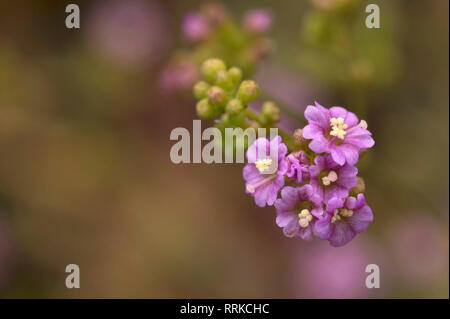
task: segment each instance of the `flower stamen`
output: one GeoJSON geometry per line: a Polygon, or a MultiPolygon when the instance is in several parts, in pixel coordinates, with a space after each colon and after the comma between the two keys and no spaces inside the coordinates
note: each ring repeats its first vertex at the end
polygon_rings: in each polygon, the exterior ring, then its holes
{"type": "Polygon", "coordinates": [[[332,130],[330,133],[331,136],[334,136],[338,138],[343,140],[346,134],[347,134],[346,130],[348,127],[348,125],[344,123],[344,119],[342,117],[334,118],[334,117],[330,119],[330,125],[332,130]]]}
{"type": "Polygon", "coordinates": [[[347,208],[344,208],[340,209],[336,209],[334,212],[333,216],[331,220],[332,223],[334,223],[337,221],[341,220],[341,216],[344,217],[349,217],[353,216],[353,213],[355,213],[351,210],[345,209],[347,208]]]}
{"type": "Polygon", "coordinates": [[[258,169],[260,173],[264,173],[265,171],[269,169],[269,168],[272,164],[272,159],[270,158],[265,158],[263,159],[258,159],[255,163],[256,168],[258,169]]]}
{"type": "Polygon", "coordinates": [[[324,186],[328,186],[332,183],[337,181],[338,177],[336,172],[332,171],[330,171],[328,175],[322,178],[322,182],[324,186]]]}
{"type": "Polygon", "coordinates": [[[298,224],[299,222],[300,227],[304,228],[308,227],[308,226],[311,221],[313,217],[309,211],[308,209],[303,209],[298,215],[299,219],[298,224]]]}

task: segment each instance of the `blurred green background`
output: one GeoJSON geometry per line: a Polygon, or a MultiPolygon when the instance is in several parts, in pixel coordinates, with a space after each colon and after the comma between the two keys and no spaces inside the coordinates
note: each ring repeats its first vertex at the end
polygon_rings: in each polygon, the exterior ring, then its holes
{"type": "MultiPolygon", "coordinates": [[[[250,73],[261,83],[262,88],[287,104],[291,117],[284,122],[288,130],[303,126],[302,110],[316,100],[325,106],[342,105],[367,120],[376,142],[359,167],[366,184],[366,197],[376,217],[369,229],[343,248],[335,248],[317,240],[311,243],[285,238],[275,223],[274,207],[258,208],[244,191],[242,164],[173,164],[169,158],[171,129],[178,127],[192,128],[192,120],[197,118],[189,86],[195,72],[176,91],[161,84],[161,76],[181,49],[196,50],[182,38],[181,25],[184,13],[198,9],[205,1],[77,1],[81,10],[81,29],[65,28],[65,1],[22,1],[1,2],[0,16],[0,297],[36,298],[108,297],[169,298],[301,298],[334,297],[369,298],[448,298],[449,130],[449,47],[448,0],[375,1],[333,0],[225,1],[226,8],[238,24],[245,11],[263,6],[273,13],[273,25],[268,33],[275,50],[250,73]],[[364,8],[367,3],[379,3],[381,11],[381,29],[366,29],[364,8]],[[364,266],[374,263],[381,267],[381,289],[366,289],[364,266]],[[81,271],[81,289],[65,288],[66,264],[79,264],[81,271]],[[353,14],[333,7],[352,3],[353,14]]],[[[203,120],[204,129],[212,124],[203,120]]]]}

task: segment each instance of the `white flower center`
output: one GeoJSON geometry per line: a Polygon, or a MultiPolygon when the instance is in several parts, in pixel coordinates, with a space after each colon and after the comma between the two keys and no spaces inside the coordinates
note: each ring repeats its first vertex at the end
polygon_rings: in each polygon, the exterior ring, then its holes
{"type": "Polygon", "coordinates": [[[344,139],[344,138],[347,133],[345,130],[348,128],[348,125],[344,123],[344,119],[342,117],[336,118],[334,118],[334,117],[330,119],[330,125],[332,129],[332,130],[330,133],[331,136],[334,136],[339,138],[340,139],[344,139]]]}
{"type": "Polygon", "coordinates": [[[262,173],[266,171],[272,164],[272,159],[270,158],[266,158],[264,159],[258,159],[255,163],[256,168],[258,169],[260,173],[262,173]]]}
{"type": "Polygon", "coordinates": [[[354,212],[345,208],[340,208],[342,209],[336,209],[334,212],[333,216],[331,220],[332,223],[334,223],[337,221],[341,220],[341,217],[352,217],[354,212]]]}
{"type": "Polygon", "coordinates": [[[308,209],[303,209],[298,215],[299,219],[298,224],[299,222],[300,227],[304,228],[308,227],[309,223],[311,221],[313,217],[311,214],[308,209]]]}
{"type": "Polygon", "coordinates": [[[330,171],[328,175],[322,178],[322,181],[323,185],[328,186],[332,183],[336,181],[337,181],[338,177],[336,172],[332,171],[330,171]]]}

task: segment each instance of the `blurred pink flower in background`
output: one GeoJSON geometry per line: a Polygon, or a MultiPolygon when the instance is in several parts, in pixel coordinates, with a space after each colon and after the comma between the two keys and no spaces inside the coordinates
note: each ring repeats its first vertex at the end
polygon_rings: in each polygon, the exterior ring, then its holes
{"type": "Polygon", "coordinates": [[[298,250],[298,245],[296,248],[299,252],[294,254],[293,279],[291,282],[294,293],[297,297],[312,298],[366,298],[378,293],[387,286],[389,274],[389,268],[386,264],[386,260],[379,250],[378,247],[368,240],[367,236],[342,247],[336,248],[331,246],[325,242],[316,242],[312,245],[298,250]],[[365,272],[366,266],[370,264],[377,264],[380,268],[380,289],[368,289],[365,284],[366,278],[369,274],[365,272]]]}
{"type": "Polygon", "coordinates": [[[182,29],[183,33],[187,40],[194,42],[198,42],[204,40],[209,36],[210,32],[210,26],[208,21],[206,17],[200,13],[194,12],[188,12],[184,17],[182,24],[182,29]]]}
{"type": "Polygon", "coordinates": [[[440,221],[426,214],[412,215],[397,221],[392,224],[389,238],[390,245],[398,272],[397,275],[404,279],[406,283],[412,286],[420,285],[425,286],[434,284],[446,275],[448,281],[448,263],[449,259],[448,232],[448,219],[444,222],[440,221]]]}
{"type": "Polygon", "coordinates": [[[243,19],[243,25],[245,29],[251,32],[256,33],[263,33],[268,31],[272,25],[273,19],[272,15],[270,11],[266,9],[259,8],[257,9],[253,9],[248,11],[245,15],[243,19]]]}
{"type": "Polygon", "coordinates": [[[89,44],[105,56],[116,62],[127,65],[141,65],[147,63],[154,63],[160,60],[164,55],[168,48],[170,39],[170,26],[167,22],[166,13],[163,7],[157,1],[141,1],[137,0],[125,1],[104,1],[97,4],[93,7],[88,23],[87,33],[89,44]]]}
{"type": "Polygon", "coordinates": [[[199,70],[197,66],[191,61],[187,59],[184,59],[168,65],[164,68],[160,74],[159,79],[159,85],[164,91],[169,92],[181,91],[189,89],[200,77],[199,70]]]}

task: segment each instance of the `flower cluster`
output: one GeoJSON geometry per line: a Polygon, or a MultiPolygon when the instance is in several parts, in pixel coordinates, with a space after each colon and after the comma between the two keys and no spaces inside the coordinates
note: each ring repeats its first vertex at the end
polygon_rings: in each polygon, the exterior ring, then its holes
{"type": "MultiPolygon", "coordinates": [[[[358,171],[356,167],[361,151],[370,148],[374,145],[374,141],[365,121],[359,121],[355,114],[341,107],[335,106],[328,109],[316,103],[307,107],[304,114],[308,124],[301,129],[296,130],[293,136],[278,128],[278,135],[270,139],[260,136],[248,148],[246,154],[247,163],[244,168],[245,191],[253,197],[257,207],[275,206],[277,214],[276,222],[287,237],[299,237],[305,240],[311,240],[314,236],[329,241],[332,246],[342,246],[349,242],[356,234],[365,230],[373,219],[371,208],[366,204],[364,194],[365,187],[363,179],[357,176],[358,171]]],[[[270,101],[265,102],[259,114],[247,108],[248,103],[258,98],[260,91],[258,84],[251,80],[242,80],[242,71],[236,67],[228,68],[221,59],[211,58],[202,63],[201,70],[204,80],[197,82],[194,86],[193,93],[198,100],[196,108],[198,116],[205,119],[215,119],[215,127],[266,128],[275,127],[280,118],[278,105],[270,101]]]]}
{"type": "Polygon", "coordinates": [[[278,226],[283,228],[283,233],[288,237],[299,237],[305,240],[311,240],[314,236],[329,241],[332,246],[341,246],[346,244],[358,234],[366,230],[373,217],[370,207],[366,204],[362,179],[357,177],[358,170],[355,166],[362,150],[372,147],[374,142],[364,120],[358,121],[356,115],[341,107],[333,107],[328,109],[317,103],[306,108],[305,113],[308,124],[302,129],[295,132],[297,138],[303,141],[303,149],[297,150],[287,155],[287,148],[279,135],[269,141],[265,138],[259,138],[247,150],[248,164],[244,167],[243,174],[246,184],[246,192],[253,196],[256,204],[261,207],[274,205],[277,213],[276,222],[278,226]],[[274,143],[278,146],[277,156],[270,156],[269,152],[259,152],[255,150],[274,143]],[[266,165],[277,160],[277,169],[271,174],[266,174],[266,165]]]}

